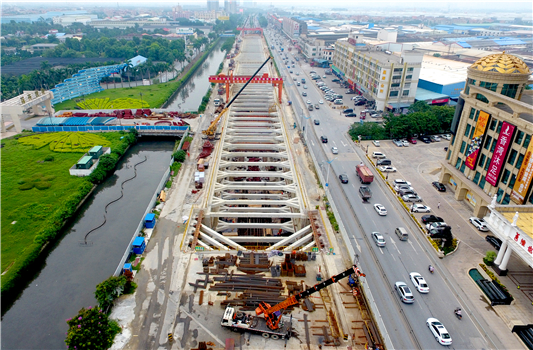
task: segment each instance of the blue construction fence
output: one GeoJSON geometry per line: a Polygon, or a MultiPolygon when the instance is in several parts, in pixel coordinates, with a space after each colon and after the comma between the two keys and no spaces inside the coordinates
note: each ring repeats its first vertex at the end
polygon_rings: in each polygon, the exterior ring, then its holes
{"type": "Polygon", "coordinates": [[[130,129],[134,128],[138,131],[181,131],[185,132],[190,126],[154,126],[138,125],[134,126],[130,125],[128,126],[36,126],[32,127],[32,132],[59,132],[64,131],[73,132],[80,131],[84,132],[99,131],[126,131],[130,129]]]}

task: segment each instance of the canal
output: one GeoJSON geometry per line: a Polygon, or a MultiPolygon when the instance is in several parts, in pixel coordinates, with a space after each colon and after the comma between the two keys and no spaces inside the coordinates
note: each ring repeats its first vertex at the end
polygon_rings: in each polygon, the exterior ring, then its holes
{"type": "Polygon", "coordinates": [[[196,111],[200,105],[203,97],[207,92],[210,85],[208,79],[210,75],[215,75],[225,56],[225,51],[220,51],[220,48],[224,41],[223,40],[211,51],[206,59],[193,75],[189,81],[180,89],[179,93],[175,95],[174,99],[167,106],[168,110],[191,111],[196,111]]]}
{"type": "Polygon", "coordinates": [[[65,320],[76,315],[80,308],[97,305],[94,295],[97,284],[105,280],[113,274],[125,251],[164,173],[168,168],[173,148],[174,141],[143,141],[133,146],[120,161],[114,174],[96,189],[90,198],[80,209],[77,216],[65,230],[65,234],[50,252],[43,267],[2,318],[2,349],[66,349],[64,340],[68,327],[65,320]],[[124,197],[108,207],[107,224],[89,235],[87,239],[91,245],[84,247],[80,245],[86,233],[103,222],[104,208],[106,204],[120,196],[122,182],[133,176],[135,164],[145,159],[146,155],[147,161],[137,166],[137,177],[124,185],[124,197]]]}

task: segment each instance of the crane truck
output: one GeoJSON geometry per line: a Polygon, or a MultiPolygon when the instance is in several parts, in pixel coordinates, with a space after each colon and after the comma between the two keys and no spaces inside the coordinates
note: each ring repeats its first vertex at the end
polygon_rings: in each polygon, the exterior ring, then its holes
{"type": "Polygon", "coordinates": [[[284,317],[283,314],[288,307],[299,304],[299,302],[314,293],[355,273],[359,276],[365,276],[355,265],[345,271],[319,283],[310,288],[290,297],[276,305],[272,306],[265,302],[260,302],[255,311],[256,315],[236,311],[235,307],[228,305],[221,320],[221,326],[236,332],[247,332],[260,335],[264,338],[279,339],[289,339],[292,334],[292,317],[284,317]],[[262,313],[263,317],[259,317],[262,313]]]}

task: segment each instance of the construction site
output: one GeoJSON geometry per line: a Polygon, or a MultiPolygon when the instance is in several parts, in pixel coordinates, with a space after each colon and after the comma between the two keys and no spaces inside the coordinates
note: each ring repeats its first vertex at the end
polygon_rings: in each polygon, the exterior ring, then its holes
{"type": "Polygon", "coordinates": [[[299,137],[289,132],[294,122],[293,115],[288,116],[283,101],[282,80],[277,74],[261,32],[243,27],[232,52],[232,59],[227,74],[211,77],[210,81],[220,84],[218,88],[228,94],[227,102],[218,106],[207,127],[196,131],[190,150],[198,149],[197,165],[182,212],[185,222],[180,240],[179,275],[185,279],[177,290],[180,296],[172,310],[176,317],[165,316],[167,344],[176,349],[187,348],[202,349],[265,348],[314,349],[329,346],[357,349],[384,349],[383,343],[365,295],[364,274],[343,247],[343,240],[332,229],[323,206],[316,205],[316,197],[322,193],[299,137]],[[306,167],[301,169],[302,158],[306,167]]]}

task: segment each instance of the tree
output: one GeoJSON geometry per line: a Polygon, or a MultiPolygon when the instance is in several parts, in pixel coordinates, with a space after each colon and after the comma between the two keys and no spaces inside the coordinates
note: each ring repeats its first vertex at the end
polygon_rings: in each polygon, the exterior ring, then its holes
{"type": "Polygon", "coordinates": [[[69,349],[84,350],[106,350],[112,346],[115,335],[119,333],[121,329],[117,322],[109,319],[101,308],[96,308],[88,307],[87,309],[83,308],[79,311],[77,316],[71,319],[66,319],[69,328],[65,342],[69,349]]]}

